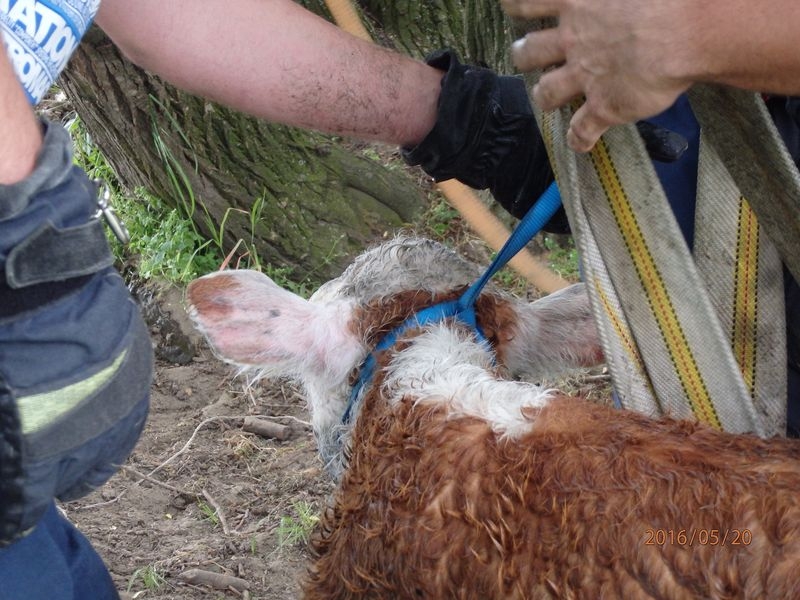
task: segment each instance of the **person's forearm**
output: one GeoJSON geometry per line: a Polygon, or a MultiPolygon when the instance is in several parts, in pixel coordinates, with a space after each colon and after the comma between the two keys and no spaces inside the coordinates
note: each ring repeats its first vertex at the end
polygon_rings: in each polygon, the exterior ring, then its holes
{"type": "Polygon", "coordinates": [[[42,135],[41,128],[6,55],[1,33],[0,35],[0,185],[12,184],[22,180],[32,171],[41,145],[42,135]]]}
{"type": "Polygon", "coordinates": [[[347,34],[289,0],[205,0],[200,7],[190,0],[135,0],[104,0],[97,17],[98,24],[134,62],[184,89],[266,119],[327,132],[406,145],[417,144],[433,126],[442,74],[426,65],[362,41],[347,34]]]}
{"type": "Polygon", "coordinates": [[[694,82],[714,82],[762,92],[800,96],[800,49],[797,44],[800,39],[800,3],[796,0],[773,0],[769,2],[754,2],[750,0],[718,0],[714,2],[696,3],[695,13],[688,20],[687,27],[693,27],[688,51],[683,52],[682,76],[694,82]]]}

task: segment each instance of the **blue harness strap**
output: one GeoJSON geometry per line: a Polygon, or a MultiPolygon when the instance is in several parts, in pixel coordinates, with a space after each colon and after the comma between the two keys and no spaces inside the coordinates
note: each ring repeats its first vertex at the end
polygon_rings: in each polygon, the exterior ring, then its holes
{"type": "Polygon", "coordinates": [[[399,337],[407,331],[432,323],[440,322],[449,318],[457,319],[471,328],[479,341],[487,341],[477,322],[475,310],[475,303],[481,292],[493,275],[508,263],[544,226],[553,216],[561,205],[560,193],[554,181],[542,195],[519,223],[487,269],[458,299],[442,302],[423,309],[412,315],[380,339],[361,366],[358,379],[351,392],[348,403],[342,418],[342,424],[348,424],[352,417],[353,410],[362,391],[373,378],[377,363],[377,354],[393,346],[399,337]]]}
{"type": "Polygon", "coordinates": [[[561,205],[561,198],[559,190],[554,181],[544,192],[519,223],[485,272],[460,298],[459,303],[462,307],[473,306],[478,296],[490,279],[533,239],[550,220],[561,205]]]}

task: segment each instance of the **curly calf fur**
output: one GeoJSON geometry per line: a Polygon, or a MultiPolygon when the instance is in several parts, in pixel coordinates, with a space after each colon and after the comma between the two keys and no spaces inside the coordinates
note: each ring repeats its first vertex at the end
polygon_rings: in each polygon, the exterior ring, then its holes
{"type": "Polygon", "coordinates": [[[534,428],[520,440],[499,440],[484,421],[470,418],[447,420],[441,407],[417,405],[411,397],[392,410],[374,387],[366,400],[353,435],[349,467],[312,543],[317,556],[305,589],[306,598],[503,598],[798,598],[800,553],[800,446],[790,441],[724,434],[697,424],[667,420],[658,421],[561,396],[530,417],[534,428]],[[709,531],[748,530],[752,535],[751,543],[648,545],[648,530],[692,529],[709,531]]]}

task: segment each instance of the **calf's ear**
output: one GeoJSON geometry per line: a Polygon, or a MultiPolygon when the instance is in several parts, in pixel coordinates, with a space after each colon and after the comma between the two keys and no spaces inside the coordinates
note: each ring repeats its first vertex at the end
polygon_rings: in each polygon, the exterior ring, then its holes
{"type": "Polygon", "coordinates": [[[344,302],[325,304],[312,303],[280,287],[262,273],[249,270],[215,272],[194,281],[187,288],[187,301],[189,312],[197,327],[206,337],[214,350],[221,358],[242,366],[259,368],[268,375],[279,376],[303,375],[307,373],[346,369],[353,366],[342,364],[349,356],[360,351],[361,345],[348,328],[352,307],[344,302]]]}
{"type": "Polygon", "coordinates": [[[516,334],[509,344],[507,363],[512,372],[534,378],[562,375],[572,369],[600,365],[604,359],[600,339],[584,284],[580,282],[527,305],[517,307],[518,324],[516,334]]]}

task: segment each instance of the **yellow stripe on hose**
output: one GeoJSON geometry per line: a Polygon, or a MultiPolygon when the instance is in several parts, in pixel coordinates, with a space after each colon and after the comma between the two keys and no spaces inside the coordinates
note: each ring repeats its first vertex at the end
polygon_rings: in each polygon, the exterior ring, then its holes
{"type": "Polygon", "coordinates": [[[651,312],[656,320],[675,370],[694,414],[700,420],[721,430],[721,424],[696,360],[692,353],[666,287],[633,211],[605,143],[601,140],[595,147],[590,156],[636,271],[646,293],[651,312]]]}
{"type": "Polygon", "coordinates": [[[650,389],[654,398],[656,396],[649,378],[646,374],[646,370],[637,346],[629,334],[629,330],[624,326],[624,317],[616,312],[609,299],[598,278],[594,278],[594,287],[603,308],[603,311],[607,316],[629,360],[636,368],[650,389]]]}
{"type": "Polygon", "coordinates": [[[757,345],[757,304],[758,282],[759,229],[756,217],[746,200],[741,197],[738,219],[734,285],[734,307],[732,335],[732,349],[751,397],[755,395],[756,379],[757,345]]]}

